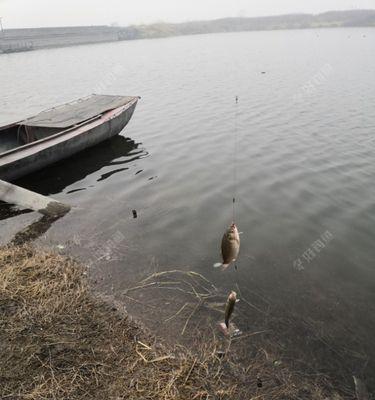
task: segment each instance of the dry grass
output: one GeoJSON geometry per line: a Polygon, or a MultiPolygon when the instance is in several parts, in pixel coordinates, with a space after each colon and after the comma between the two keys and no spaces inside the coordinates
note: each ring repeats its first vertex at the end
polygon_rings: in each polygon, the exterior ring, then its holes
{"type": "Polygon", "coordinates": [[[91,293],[87,283],[85,269],[70,259],[26,246],[16,247],[11,246],[0,249],[0,352],[0,398],[5,399],[184,399],[322,399],[335,396],[317,385],[315,380],[292,374],[286,366],[276,366],[266,362],[261,350],[254,357],[253,362],[245,368],[240,366],[232,356],[230,349],[231,341],[227,342],[227,353],[223,355],[217,352],[218,346],[216,339],[209,343],[201,344],[192,352],[180,347],[169,348],[158,343],[127,316],[120,306],[114,307],[91,293]],[[264,382],[260,389],[259,375],[264,382]]]}

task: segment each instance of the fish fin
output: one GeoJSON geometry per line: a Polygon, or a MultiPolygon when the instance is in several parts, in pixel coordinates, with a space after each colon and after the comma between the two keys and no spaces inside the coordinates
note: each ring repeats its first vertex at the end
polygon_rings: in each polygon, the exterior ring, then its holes
{"type": "Polygon", "coordinates": [[[221,264],[220,268],[221,266],[221,271],[223,271],[227,269],[230,264],[221,264]]]}
{"type": "Polygon", "coordinates": [[[212,266],[215,268],[219,268],[223,266],[223,264],[221,263],[216,263],[212,266]]]}

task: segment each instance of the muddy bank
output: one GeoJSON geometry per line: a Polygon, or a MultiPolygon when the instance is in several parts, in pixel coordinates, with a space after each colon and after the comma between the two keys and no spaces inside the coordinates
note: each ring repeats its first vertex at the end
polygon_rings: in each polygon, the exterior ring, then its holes
{"type": "Polygon", "coordinates": [[[111,303],[93,293],[88,285],[86,268],[68,258],[28,246],[8,246],[0,250],[0,304],[1,320],[0,339],[2,356],[0,360],[0,398],[16,399],[66,398],[73,399],[95,398],[158,399],[238,399],[255,397],[259,399],[323,399],[327,397],[341,400],[345,394],[334,389],[324,377],[311,375],[307,377],[290,370],[286,363],[269,362],[260,348],[246,367],[239,364],[231,350],[232,339],[213,338],[188,350],[181,346],[173,346],[160,342],[130,317],[122,305],[111,303]]]}

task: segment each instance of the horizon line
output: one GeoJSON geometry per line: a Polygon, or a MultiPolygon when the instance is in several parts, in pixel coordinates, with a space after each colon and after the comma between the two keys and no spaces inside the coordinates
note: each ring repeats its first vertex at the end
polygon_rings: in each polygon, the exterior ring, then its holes
{"type": "MultiPolygon", "coordinates": [[[[3,31],[15,30],[30,29],[45,29],[68,28],[76,28],[97,27],[120,28],[124,28],[138,26],[149,26],[161,24],[170,25],[177,25],[189,23],[200,22],[208,22],[224,20],[229,19],[253,19],[270,18],[290,16],[317,16],[332,13],[361,12],[365,11],[370,12],[375,12],[375,8],[370,9],[366,8],[360,9],[354,8],[353,9],[337,10],[333,9],[316,13],[310,13],[296,12],[281,14],[276,14],[253,16],[248,17],[246,16],[232,16],[209,19],[198,19],[182,21],[178,22],[158,21],[146,23],[137,23],[124,25],[105,24],[81,25],[73,25],[43,26],[7,28],[4,27],[3,31]]],[[[4,17],[0,15],[0,19],[4,20],[4,17]]]]}

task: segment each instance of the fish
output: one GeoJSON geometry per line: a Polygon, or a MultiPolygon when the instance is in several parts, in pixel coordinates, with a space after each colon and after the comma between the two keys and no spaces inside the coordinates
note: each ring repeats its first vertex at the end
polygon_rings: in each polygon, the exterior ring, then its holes
{"type": "Polygon", "coordinates": [[[224,270],[233,262],[235,262],[237,257],[239,253],[240,245],[240,238],[238,230],[234,222],[228,228],[224,234],[222,240],[221,247],[222,259],[223,259],[222,263],[218,263],[214,264],[214,267],[217,268],[221,267],[222,270],[224,270]]]}
{"type": "Polygon", "coordinates": [[[232,314],[234,310],[235,304],[237,300],[237,296],[236,292],[232,291],[231,292],[228,297],[226,304],[225,311],[225,323],[227,330],[229,327],[229,322],[232,314]]]}

